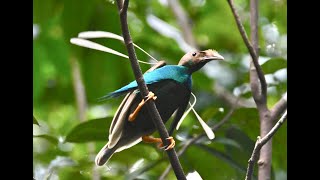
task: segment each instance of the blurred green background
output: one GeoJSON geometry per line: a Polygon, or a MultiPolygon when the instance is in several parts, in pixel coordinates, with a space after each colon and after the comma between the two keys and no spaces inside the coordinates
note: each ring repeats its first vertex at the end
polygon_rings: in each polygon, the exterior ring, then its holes
{"type": "MultiPolygon", "coordinates": [[[[77,37],[81,31],[107,31],[121,35],[119,19],[116,4],[113,0],[33,0],[33,112],[34,116],[33,135],[33,175],[36,180],[49,179],[157,179],[168,165],[168,160],[159,161],[168,156],[162,151],[157,149],[155,145],[141,143],[129,149],[115,154],[106,166],[96,167],[94,163],[94,156],[108,140],[108,130],[113,116],[122,98],[112,99],[99,103],[98,98],[121,87],[134,79],[129,60],[110,54],[77,46],[70,43],[70,38],[77,37]],[[86,108],[82,116],[77,105],[75,85],[82,82],[84,87],[86,108]],[[80,70],[81,81],[77,80],[77,70],[80,70]]],[[[256,138],[259,134],[259,121],[250,90],[248,73],[249,55],[239,33],[227,1],[186,0],[180,2],[189,17],[194,39],[201,50],[214,48],[226,58],[224,62],[210,62],[201,70],[193,75],[193,92],[198,98],[195,108],[210,127],[220,121],[229,111],[237,96],[240,96],[239,106],[232,115],[229,121],[215,132],[216,138],[211,142],[205,136],[187,149],[180,159],[185,173],[197,171],[203,179],[244,179],[248,160],[251,154],[256,138]]],[[[138,1],[130,0],[128,21],[133,41],[157,59],[164,60],[169,64],[176,64],[188,49],[188,46],[183,38],[179,24],[166,0],[150,0],[138,1]]],[[[268,106],[272,107],[287,90],[287,0],[272,0],[259,2],[259,29],[260,59],[268,84],[268,106]]],[[[285,123],[273,138],[272,178],[278,180],[287,179],[287,128],[285,123]]],[[[187,140],[204,132],[194,114],[190,113],[175,134],[176,149],[180,149],[187,140]]],[[[250,29],[249,18],[249,0],[236,0],[235,3],[248,34],[250,29]]],[[[127,55],[125,46],[117,40],[103,39],[93,40],[127,55]]],[[[138,59],[149,62],[150,58],[140,51],[136,50],[138,59]]],[[[149,69],[150,65],[140,64],[143,71],[149,69]]],[[[175,179],[174,173],[171,171],[166,179],[175,179]]]]}

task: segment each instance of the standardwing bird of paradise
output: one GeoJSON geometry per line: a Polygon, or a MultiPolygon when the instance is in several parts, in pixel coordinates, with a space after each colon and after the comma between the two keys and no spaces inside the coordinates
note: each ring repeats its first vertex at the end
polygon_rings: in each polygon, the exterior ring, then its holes
{"type": "Polygon", "coordinates": [[[192,74],[202,68],[207,63],[213,60],[221,60],[225,59],[216,50],[208,49],[210,50],[189,52],[182,57],[177,65],[167,65],[146,73],[143,76],[146,84],[150,92],[148,96],[143,99],[139,94],[137,82],[133,81],[127,85],[101,98],[104,100],[110,98],[118,97],[122,95],[126,95],[115,114],[109,130],[109,140],[96,156],[95,161],[98,166],[104,165],[111,157],[115,153],[131,147],[142,141],[149,143],[159,143],[158,147],[162,147],[163,144],[160,138],[154,138],[150,136],[156,129],[152,120],[145,106],[143,106],[146,101],[153,99],[164,123],[166,123],[175,111],[177,111],[169,130],[169,135],[170,145],[164,148],[167,150],[174,147],[175,142],[171,136],[180,119],[186,110],[191,95],[192,79],[192,74]]]}

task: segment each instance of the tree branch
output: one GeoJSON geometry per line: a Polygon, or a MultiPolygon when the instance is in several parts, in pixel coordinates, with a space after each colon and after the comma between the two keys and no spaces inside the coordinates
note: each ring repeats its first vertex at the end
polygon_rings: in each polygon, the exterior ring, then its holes
{"type": "MultiPolygon", "coordinates": [[[[237,26],[239,30],[243,40],[247,47],[252,58],[253,65],[255,65],[250,68],[253,72],[255,76],[257,75],[260,81],[261,89],[261,95],[259,91],[259,87],[257,84],[253,84],[255,89],[254,91],[252,88],[253,95],[258,106],[266,103],[267,84],[265,79],[264,74],[258,61],[258,51],[254,50],[259,48],[255,48],[254,48],[249,41],[248,37],[242,24],[239,16],[234,6],[233,1],[234,0],[227,0],[229,4],[236,21],[237,26]],[[254,71],[255,71],[257,72],[255,74],[254,71]]],[[[257,25],[257,19],[256,19],[258,14],[257,11],[250,15],[253,17],[252,22],[254,21],[256,25],[251,24],[251,26],[255,26],[257,25]]],[[[255,42],[254,45],[258,46],[257,42],[255,42]]],[[[257,30],[256,27],[254,27],[254,30],[257,30]]],[[[255,31],[251,33],[255,34],[255,31]]],[[[250,74],[250,78],[251,80],[251,76],[250,74]]],[[[251,39],[254,40],[256,39],[251,39]]]]}
{"type": "MultiPolygon", "coordinates": [[[[258,5],[257,1],[253,0],[250,0],[250,23],[251,37],[251,41],[257,60],[256,60],[258,63],[259,53],[259,47],[258,28],[258,5]]],[[[259,84],[259,80],[257,72],[257,68],[254,65],[254,60],[250,62],[250,83],[253,96],[257,104],[257,106],[266,106],[266,90],[264,93],[259,91],[264,88],[262,88],[262,84],[259,84]]],[[[262,74],[264,78],[264,74],[262,72],[262,74]]]]}
{"type": "MultiPolygon", "coordinates": [[[[71,70],[72,72],[72,79],[75,96],[77,107],[77,111],[78,117],[80,122],[84,122],[86,118],[87,104],[85,87],[82,80],[81,75],[79,64],[78,60],[76,58],[72,57],[70,59],[71,70]]],[[[100,175],[94,166],[92,169],[92,179],[95,180],[100,180],[100,175]]],[[[95,150],[95,144],[93,143],[88,143],[88,151],[90,155],[93,155],[95,150]]]]}
{"type": "MultiPolygon", "coordinates": [[[[133,45],[128,26],[127,21],[127,12],[129,0],[125,0],[123,4],[121,0],[117,0],[117,6],[119,11],[121,24],[122,33],[124,38],[124,40],[128,53],[131,64],[132,69],[134,73],[138,86],[142,98],[146,97],[149,93],[148,89],[143,78],[140,66],[139,66],[133,45]]],[[[167,139],[169,135],[162,120],[158,111],[156,108],[154,101],[147,101],[146,105],[149,114],[155,126],[159,133],[161,138],[164,145],[168,145],[169,143],[167,139]]],[[[185,175],[182,168],[175,150],[174,148],[167,151],[168,156],[173,169],[178,180],[179,179],[186,179],[185,175]]]]}
{"type": "MultiPolygon", "coordinates": [[[[251,34],[252,46],[250,43],[247,36],[243,26],[233,4],[233,0],[227,0],[230,6],[233,14],[235,18],[238,28],[243,39],[247,47],[252,58],[252,62],[250,64],[250,82],[252,93],[258,109],[260,122],[260,136],[262,137],[266,136],[273,126],[273,117],[267,106],[267,84],[263,73],[261,67],[258,62],[258,57],[259,52],[258,43],[258,0],[250,0],[250,20],[251,34]],[[260,80],[260,85],[258,84],[260,80]]],[[[269,140],[266,145],[261,148],[259,163],[259,172],[258,179],[270,179],[271,167],[272,145],[272,140],[269,140]]]]}
{"type": "MultiPolygon", "coordinates": [[[[217,130],[230,119],[231,116],[234,112],[238,106],[239,97],[232,106],[231,110],[227,113],[225,117],[211,128],[214,132],[217,130]]],[[[188,140],[184,145],[178,152],[178,156],[180,157],[188,148],[200,139],[205,136],[206,136],[206,133],[202,133],[188,140]]],[[[164,180],[169,173],[171,169],[171,166],[167,166],[167,167],[158,180],[164,180]]]]}
{"type": "MultiPolygon", "coordinates": [[[[260,80],[262,92],[260,96],[258,96],[259,92],[259,88],[257,74],[258,73],[257,68],[252,68],[254,67],[251,62],[250,75],[250,79],[252,91],[258,108],[260,120],[260,136],[262,137],[266,136],[273,126],[273,122],[270,118],[270,112],[267,106],[267,97],[266,90],[264,91],[263,83],[260,80]]],[[[260,153],[259,164],[258,179],[264,179],[269,180],[271,177],[271,170],[272,148],[272,140],[270,139],[265,145],[265,146],[261,148],[260,153]]],[[[251,37],[251,41],[254,49],[258,58],[259,57],[258,26],[258,0],[250,0],[250,19],[251,37]]]]}
{"type": "Polygon", "coordinates": [[[275,121],[287,108],[287,91],[280,100],[275,104],[271,110],[271,121],[275,121]]]}
{"type": "Polygon", "coordinates": [[[224,101],[224,102],[230,106],[233,106],[234,102],[237,101],[238,101],[237,105],[238,107],[255,108],[256,106],[255,102],[251,99],[248,99],[242,98],[238,96],[233,95],[230,91],[217,83],[215,83],[213,87],[212,86],[213,91],[217,96],[219,98],[224,101]]]}
{"type": "Polygon", "coordinates": [[[191,45],[192,47],[197,49],[197,44],[196,46],[195,40],[192,33],[192,28],[189,23],[188,24],[189,19],[178,0],[169,0],[168,3],[168,4],[175,16],[182,32],[183,36],[187,43],[191,45]]]}
{"type": "Polygon", "coordinates": [[[86,98],[85,88],[82,81],[81,76],[79,64],[77,59],[73,57],[70,58],[70,62],[72,73],[72,77],[75,96],[77,107],[78,119],[79,117],[80,122],[82,122],[85,120],[86,114],[87,105],[86,98]]]}
{"type": "Polygon", "coordinates": [[[257,140],[252,154],[251,157],[248,162],[248,166],[245,180],[251,180],[252,178],[254,166],[255,162],[256,162],[259,155],[259,152],[264,145],[270,140],[281,126],[287,118],[287,111],[285,111],[285,112],[280,119],[275,125],[269,132],[266,136],[261,139],[260,139],[259,135],[257,140]]]}

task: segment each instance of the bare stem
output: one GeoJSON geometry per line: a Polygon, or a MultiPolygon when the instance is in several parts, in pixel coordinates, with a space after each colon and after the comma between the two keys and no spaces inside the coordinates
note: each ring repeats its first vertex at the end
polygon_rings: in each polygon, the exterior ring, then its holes
{"type": "Polygon", "coordinates": [[[191,45],[193,47],[197,49],[197,45],[196,45],[194,37],[192,33],[192,28],[189,22],[189,19],[187,14],[183,9],[180,3],[179,4],[179,0],[169,0],[168,3],[169,6],[174,14],[177,21],[182,31],[183,36],[187,43],[191,45]]]}
{"type": "Polygon", "coordinates": [[[230,106],[233,106],[234,102],[238,99],[238,107],[255,108],[256,106],[255,102],[251,99],[242,98],[235,95],[227,89],[217,83],[216,82],[212,88],[213,92],[217,95],[218,98],[222,100],[227,104],[230,106]]]}
{"type": "MultiPolygon", "coordinates": [[[[141,69],[138,63],[133,44],[130,34],[127,22],[127,13],[129,2],[129,0],[125,0],[123,4],[121,0],[117,0],[117,6],[119,11],[121,24],[122,33],[127,50],[131,65],[133,71],[138,85],[138,88],[142,97],[143,98],[147,96],[149,92],[142,75],[141,69]]],[[[166,140],[169,136],[164,124],[156,107],[154,101],[148,101],[146,104],[147,109],[150,116],[155,125],[155,126],[159,133],[161,138],[165,145],[167,145],[170,143],[166,140]]],[[[171,164],[174,170],[177,179],[186,179],[185,175],[182,168],[175,150],[173,147],[173,149],[166,151],[168,155],[171,164]]]]}
{"type": "MultiPolygon", "coordinates": [[[[71,68],[72,72],[73,84],[75,95],[77,107],[78,117],[80,122],[81,122],[85,121],[86,117],[87,104],[86,97],[85,87],[82,80],[80,70],[79,64],[77,59],[73,57],[70,60],[71,68]]],[[[100,180],[100,176],[94,166],[92,169],[92,179],[95,180],[100,180]]],[[[93,155],[95,148],[95,144],[93,143],[88,143],[88,149],[90,156],[91,154],[93,155]]]]}
{"type": "Polygon", "coordinates": [[[261,139],[259,135],[257,140],[252,154],[251,157],[248,162],[248,166],[245,180],[251,180],[252,178],[253,173],[254,165],[257,160],[259,156],[259,153],[261,149],[274,135],[284,122],[287,118],[287,109],[280,119],[275,125],[269,132],[268,134],[261,139]]]}
{"type": "Polygon", "coordinates": [[[70,60],[71,68],[72,72],[73,84],[76,101],[78,113],[78,117],[80,121],[81,122],[83,122],[85,120],[86,114],[87,105],[86,98],[85,88],[82,81],[81,76],[79,64],[77,59],[73,57],[70,60]]]}
{"type": "MultiPolygon", "coordinates": [[[[260,95],[260,91],[253,92],[253,95],[257,103],[257,105],[261,104],[265,104],[266,102],[267,84],[265,79],[264,74],[258,61],[258,51],[255,50],[258,46],[257,42],[253,43],[257,47],[253,47],[250,42],[247,35],[245,30],[242,24],[239,16],[234,6],[233,1],[234,0],[227,0],[229,4],[236,21],[237,26],[239,30],[243,40],[247,47],[252,58],[252,61],[254,65],[251,69],[253,69],[253,71],[256,71],[255,76],[257,75],[260,81],[261,87],[261,93],[260,95]]],[[[257,8],[250,16],[254,18],[251,21],[251,27],[252,25],[254,28],[254,30],[257,30],[256,25],[257,27],[257,23],[258,11],[257,8]],[[252,24],[254,21],[256,23],[252,24]]],[[[257,37],[256,39],[251,39],[257,41],[257,37]]],[[[255,32],[251,33],[255,34],[255,32]]]]}
{"type": "Polygon", "coordinates": [[[287,91],[280,100],[275,104],[271,110],[271,117],[272,121],[276,120],[287,108],[287,91]]]}

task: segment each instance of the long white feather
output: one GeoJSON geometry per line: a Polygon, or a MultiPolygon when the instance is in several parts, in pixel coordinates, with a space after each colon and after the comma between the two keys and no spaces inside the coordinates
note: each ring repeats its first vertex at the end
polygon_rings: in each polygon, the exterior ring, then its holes
{"type": "Polygon", "coordinates": [[[101,45],[97,43],[84,39],[78,38],[71,38],[70,42],[73,44],[80,46],[85,47],[92,49],[93,49],[105,52],[120,56],[126,58],[128,58],[128,56],[123,54],[119,52],[109,48],[101,45]]]}
{"type": "Polygon", "coordinates": [[[200,123],[205,132],[210,140],[214,139],[215,137],[215,135],[212,130],[203,120],[194,109],[193,107],[192,109],[193,111],[200,123]]]}
{"type": "MultiPolygon", "coordinates": [[[[109,48],[101,45],[97,43],[84,39],[78,38],[71,38],[70,42],[73,44],[80,46],[105,52],[109,53],[123,57],[127,59],[129,58],[128,56],[123,54],[119,52],[109,48]]],[[[154,63],[150,63],[139,60],[138,61],[138,62],[146,64],[156,64],[154,63]]]]}
{"type": "Polygon", "coordinates": [[[124,41],[123,37],[116,34],[110,32],[98,31],[84,31],[86,32],[82,32],[78,34],[78,37],[81,38],[85,39],[98,38],[109,38],[116,39],[122,41],[124,41]]]}
{"type": "MultiPolygon", "coordinates": [[[[123,37],[116,34],[110,32],[98,31],[85,31],[87,32],[82,32],[78,34],[78,37],[81,38],[85,39],[98,38],[110,38],[119,40],[123,42],[125,42],[124,41],[123,37]]],[[[134,46],[143,52],[147,55],[152,59],[157,62],[159,61],[156,59],[140,47],[134,43],[133,44],[134,46]]]]}
{"type": "Polygon", "coordinates": [[[181,124],[185,118],[189,113],[196,103],[196,99],[195,95],[191,92],[191,93],[194,98],[194,100],[192,104],[191,104],[189,100],[190,107],[189,108],[183,115],[180,119],[176,127],[176,130],[178,130],[181,124]]]}
{"type": "Polygon", "coordinates": [[[209,139],[211,139],[211,140],[215,138],[215,136],[212,130],[203,120],[198,114],[195,110],[194,108],[193,108],[196,103],[196,96],[192,93],[191,93],[194,99],[193,103],[192,104],[189,102],[190,107],[189,108],[184,114],[181,118],[176,127],[176,130],[178,130],[181,124],[185,118],[189,113],[192,110],[196,116],[202,127],[206,133],[209,139]]]}

